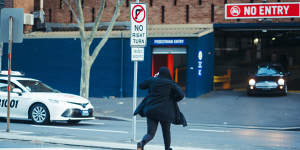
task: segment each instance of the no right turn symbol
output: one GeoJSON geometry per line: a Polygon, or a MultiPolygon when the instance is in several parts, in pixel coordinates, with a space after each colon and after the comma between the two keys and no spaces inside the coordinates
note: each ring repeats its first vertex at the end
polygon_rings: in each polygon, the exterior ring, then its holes
{"type": "Polygon", "coordinates": [[[142,5],[135,5],[132,10],[131,15],[132,19],[137,23],[142,23],[145,19],[146,16],[145,9],[142,5]]]}

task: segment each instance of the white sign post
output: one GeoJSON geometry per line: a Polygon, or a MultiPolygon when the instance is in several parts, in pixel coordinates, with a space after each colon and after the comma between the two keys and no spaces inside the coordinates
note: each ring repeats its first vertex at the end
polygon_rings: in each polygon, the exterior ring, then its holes
{"type": "MultiPolygon", "coordinates": [[[[138,61],[143,61],[144,59],[144,47],[146,46],[147,40],[147,17],[146,4],[140,3],[139,4],[139,0],[136,0],[136,3],[132,3],[131,6],[130,12],[131,20],[131,33],[130,44],[132,49],[131,52],[131,60],[134,61],[134,81],[133,86],[134,84],[133,91],[133,112],[134,112],[136,108],[137,98],[137,81],[138,65],[138,61]]],[[[133,116],[132,123],[132,129],[133,133],[132,142],[136,142],[136,116],[133,116]]]]}

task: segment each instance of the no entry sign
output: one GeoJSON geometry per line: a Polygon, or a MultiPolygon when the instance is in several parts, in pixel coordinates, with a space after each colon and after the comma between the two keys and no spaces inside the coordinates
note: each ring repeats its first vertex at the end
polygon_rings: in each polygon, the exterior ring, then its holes
{"type": "Polygon", "coordinates": [[[131,5],[131,9],[130,13],[131,19],[131,42],[130,42],[132,47],[145,47],[147,42],[147,17],[146,4],[140,3],[134,3],[132,4],[131,5]]]}
{"type": "Polygon", "coordinates": [[[241,4],[226,4],[225,7],[225,19],[245,19],[266,18],[291,18],[300,17],[300,11],[299,7],[300,3],[251,3],[253,4],[245,3],[241,4]]]}

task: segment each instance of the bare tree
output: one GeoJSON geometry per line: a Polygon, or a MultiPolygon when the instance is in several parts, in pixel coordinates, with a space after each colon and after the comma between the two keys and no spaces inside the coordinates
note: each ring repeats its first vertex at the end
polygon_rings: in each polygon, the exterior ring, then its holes
{"type": "Polygon", "coordinates": [[[93,64],[96,58],[108,39],[115,23],[117,19],[120,14],[120,8],[123,4],[125,0],[116,0],[115,9],[114,14],[108,27],[104,35],[101,40],[96,47],[90,54],[90,46],[94,39],[103,15],[103,11],[106,1],[107,0],[101,0],[100,2],[100,6],[97,13],[96,19],[92,28],[91,32],[86,32],[85,27],[85,20],[82,8],[82,0],[64,0],[64,1],[67,5],[72,13],[72,14],[76,20],[79,29],[81,42],[81,51],[82,49],[81,59],[82,63],[81,70],[80,92],[80,96],[87,98],[89,97],[89,89],[90,71],[93,64]],[[72,1],[75,1],[75,7],[77,8],[73,8],[71,4],[72,1]]]}

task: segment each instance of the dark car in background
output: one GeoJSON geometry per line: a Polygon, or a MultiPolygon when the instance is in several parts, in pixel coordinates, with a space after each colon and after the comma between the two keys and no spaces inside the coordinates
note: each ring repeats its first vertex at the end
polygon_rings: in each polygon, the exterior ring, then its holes
{"type": "Polygon", "coordinates": [[[249,74],[248,82],[247,93],[249,96],[259,94],[274,94],[287,95],[287,77],[290,73],[286,71],[282,65],[281,64],[271,63],[266,63],[258,65],[254,73],[253,74],[249,74]]]}

